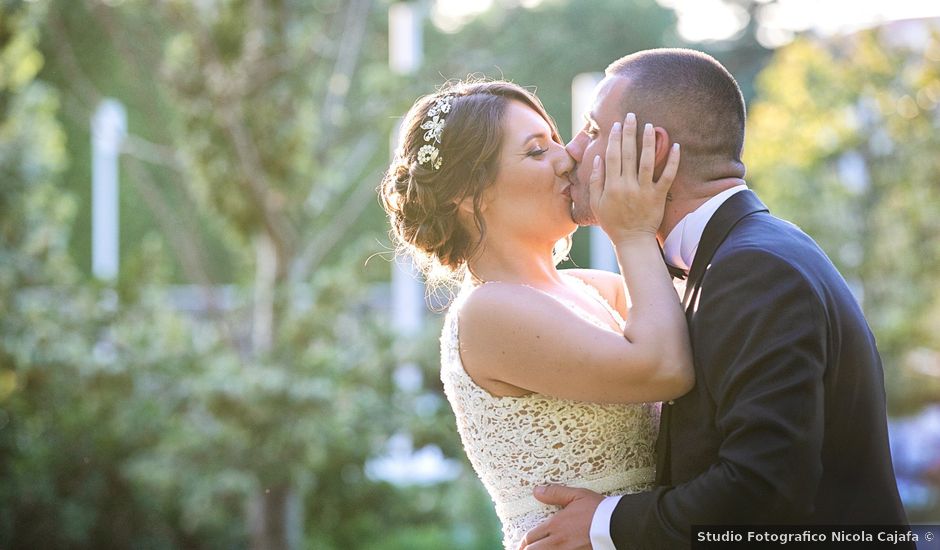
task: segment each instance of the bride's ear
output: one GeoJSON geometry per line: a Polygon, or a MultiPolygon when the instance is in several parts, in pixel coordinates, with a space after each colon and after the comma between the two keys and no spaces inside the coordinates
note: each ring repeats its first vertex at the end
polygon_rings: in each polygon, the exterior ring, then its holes
{"type": "MultiPolygon", "coordinates": [[[[470,235],[475,238],[479,237],[479,233],[474,216],[474,198],[471,196],[463,199],[454,201],[456,208],[456,219],[458,224],[470,235]]],[[[482,201],[479,210],[481,213],[486,210],[486,201],[482,201]]]]}
{"type": "MultiPolygon", "coordinates": [[[[469,196],[455,202],[458,213],[467,217],[467,219],[472,219],[474,215],[474,200],[473,196],[469,196]]],[[[479,210],[481,213],[486,211],[488,203],[488,194],[484,192],[483,200],[480,201],[479,210]]]]}
{"type": "MultiPolygon", "coordinates": [[[[467,197],[463,199],[456,202],[457,209],[460,214],[467,216],[472,217],[474,213],[473,202],[473,197],[467,197]]],[[[483,207],[481,204],[481,211],[483,207]]]]}

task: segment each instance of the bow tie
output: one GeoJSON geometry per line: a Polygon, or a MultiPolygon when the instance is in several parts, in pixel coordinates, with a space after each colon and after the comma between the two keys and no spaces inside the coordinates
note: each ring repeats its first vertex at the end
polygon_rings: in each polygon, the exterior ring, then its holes
{"type": "Polygon", "coordinates": [[[666,261],[665,255],[663,250],[661,248],[661,253],[665,264],[669,273],[673,279],[678,279],[683,280],[687,278],[688,274],[686,271],[681,268],[673,266],[666,261]]]}
{"type": "Polygon", "coordinates": [[[685,270],[671,265],[667,263],[666,266],[669,273],[673,279],[678,279],[683,280],[687,278],[688,274],[685,270]]]}

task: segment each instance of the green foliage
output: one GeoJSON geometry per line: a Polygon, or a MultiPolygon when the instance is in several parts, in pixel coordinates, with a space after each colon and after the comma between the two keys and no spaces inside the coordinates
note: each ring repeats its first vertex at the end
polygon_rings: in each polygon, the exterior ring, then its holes
{"type": "MultiPolygon", "coordinates": [[[[385,546],[491,548],[496,522],[478,481],[421,488],[396,487],[365,475],[367,461],[381,452],[389,435],[412,425],[419,444],[439,444],[455,456],[459,450],[451,419],[434,383],[403,396],[390,379],[402,353],[375,304],[368,281],[386,277],[380,261],[361,267],[376,241],[367,224],[356,226],[377,182],[391,125],[383,93],[410,96],[384,66],[384,11],[359,2],[368,18],[353,65],[337,74],[337,47],[346,23],[356,20],[340,2],[269,5],[219,2],[217,11],[200,11],[191,3],[166,3],[156,10],[135,2],[111,9],[98,3],[57,2],[4,5],[0,49],[0,170],[0,228],[3,234],[0,314],[0,546],[7,548],[237,548],[257,543],[251,522],[271,510],[250,510],[270,494],[297,494],[304,510],[301,535],[309,547],[385,546]],[[88,280],[76,266],[88,257],[69,235],[87,232],[88,175],[87,122],[97,99],[115,94],[129,105],[131,135],[122,169],[123,273],[115,289],[88,280]],[[270,343],[256,345],[258,296],[271,292],[270,343]],[[273,280],[258,279],[256,267],[272,260],[259,253],[258,241],[275,242],[277,269],[273,280]],[[419,397],[437,404],[419,419],[408,404],[419,397]],[[165,286],[182,275],[198,285],[188,294],[165,286]],[[238,284],[229,288],[207,283],[220,280],[238,284]],[[131,38],[150,40],[151,50],[131,38]]],[[[429,353],[415,358],[429,374],[438,360],[429,353]]]]}
{"type": "Polygon", "coordinates": [[[38,38],[37,25],[44,15],[45,5],[38,3],[5,3],[0,24],[0,95],[3,112],[0,116],[0,233],[0,297],[0,384],[0,508],[0,545],[10,548],[84,547],[89,540],[111,541],[119,548],[129,541],[120,531],[101,530],[109,525],[123,525],[136,531],[140,540],[147,536],[147,505],[120,474],[120,465],[138,441],[131,429],[113,429],[110,423],[137,413],[135,408],[116,409],[114,397],[124,391],[127,382],[100,358],[104,349],[93,346],[114,314],[97,301],[93,288],[82,284],[68,252],[69,231],[76,208],[71,196],[62,192],[59,177],[67,162],[64,134],[57,118],[60,106],[58,91],[34,79],[44,60],[36,45],[38,38]]]}
{"type": "Polygon", "coordinates": [[[757,82],[760,99],[751,106],[746,154],[751,179],[777,214],[792,220],[817,239],[859,293],[885,359],[891,404],[898,413],[937,399],[938,379],[924,374],[940,365],[940,351],[934,338],[940,323],[940,294],[937,290],[936,274],[940,268],[940,242],[936,237],[940,228],[935,212],[940,200],[940,190],[932,183],[940,179],[940,163],[936,154],[940,127],[940,36],[935,31],[928,42],[909,46],[884,30],[870,30],[828,45],[801,38],[780,51],[757,82]]]}

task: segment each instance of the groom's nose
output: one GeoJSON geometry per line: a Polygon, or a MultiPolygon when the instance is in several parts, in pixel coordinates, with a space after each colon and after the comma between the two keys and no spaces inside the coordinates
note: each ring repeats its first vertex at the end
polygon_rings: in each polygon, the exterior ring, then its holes
{"type": "Polygon", "coordinates": [[[583,132],[579,132],[565,147],[569,155],[574,159],[576,163],[581,163],[588,141],[588,136],[583,132]]]}

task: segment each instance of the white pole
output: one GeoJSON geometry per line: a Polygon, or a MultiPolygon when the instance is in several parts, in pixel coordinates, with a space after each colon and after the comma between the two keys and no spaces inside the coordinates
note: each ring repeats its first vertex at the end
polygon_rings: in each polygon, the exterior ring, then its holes
{"type": "Polygon", "coordinates": [[[409,257],[396,257],[392,271],[392,314],[394,326],[399,333],[405,336],[414,335],[420,330],[423,324],[425,309],[425,293],[424,286],[418,278],[418,273],[409,257]]]}
{"type": "MultiPolygon", "coordinates": [[[[417,334],[423,325],[426,308],[425,301],[425,289],[410,258],[397,258],[392,267],[391,288],[392,323],[399,334],[406,336],[417,334]]],[[[409,75],[417,71],[422,61],[421,15],[414,4],[406,2],[392,4],[389,8],[389,64],[393,72],[402,75],[409,75]]],[[[399,128],[397,124],[390,137],[390,149],[393,155],[397,145],[399,128]]]]}
{"type": "Polygon", "coordinates": [[[102,101],[93,115],[91,123],[92,131],[92,271],[96,278],[106,281],[112,281],[117,278],[119,267],[119,207],[118,164],[121,146],[126,133],[126,110],[118,100],[108,98],[102,101]]]}
{"type": "MultiPolygon", "coordinates": [[[[401,336],[412,336],[418,333],[423,325],[426,308],[425,301],[425,287],[411,258],[407,257],[396,256],[391,268],[391,310],[393,327],[401,336]]],[[[393,128],[390,143],[390,150],[393,155],[397,145],[400,123],[393,128]]]]}
{"type": "Polygon", "coordinates": [[[413,74],[421,66],[423,54],[423,37],[421,28],[422,18],[415,4],[408,2],[399,2],[389,6],[389,65],[393,72],[404,75],[413,74]]]}
{"type": "MultiPolygon", "coordinates": [[[[591,111],[594,95],[595,86],[603,79],[603,73],[582,73],[575,76],[572,82],[572,134],[576,133],[584,124],[584,115],[591,111]]],[[[606,234],[597,226],[593,226],[589,228],[590,246],[590,264],[592,268],[615,272],[619,271],[614,250],[606,234]]],[[[583,162],[589,162],[593,159],[583,159],[583,162]]]]}

